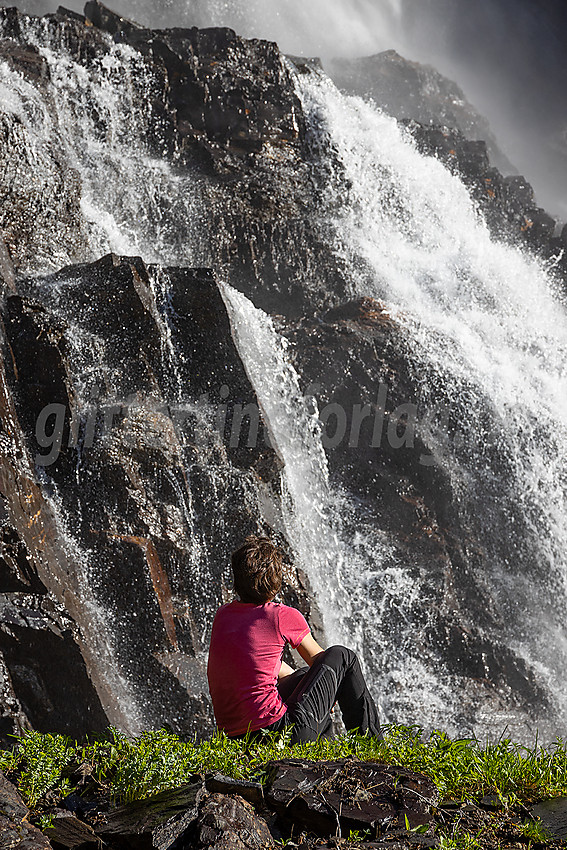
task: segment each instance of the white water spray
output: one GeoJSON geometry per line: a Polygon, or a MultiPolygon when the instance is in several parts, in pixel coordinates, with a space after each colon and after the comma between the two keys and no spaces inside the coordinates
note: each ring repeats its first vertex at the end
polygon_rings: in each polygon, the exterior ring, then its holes
{"type": "Polygon", "coordinates": [[[540,263],[519,250],[494,242],[462,182],[433,158],[423,157],[394,121],[360,99],[343,97],[328,80],[312,75],[297,81],[312,130],[312,143],[328,164],[328,145],[340,163],[331,173],[325,187],[326,201],[319,210],[319,230],[332,249],[347,262],[356,293],[378,298],[404,329],[415,371],[422,376],[420,403],[427,409],[442,401],[462,424],[458,441],[441,432],[426,434],[434,454],[449,474],[458,509],[486,541],[487,559],[477,580],[491,587],[507,644],[533,664],[560,705],[566,703],[567,645],[564,630],[567,594],[567,319],[559,290],[540,263]],[[508,475],[496,480],[494,456],[500,459],[508,475]]]}

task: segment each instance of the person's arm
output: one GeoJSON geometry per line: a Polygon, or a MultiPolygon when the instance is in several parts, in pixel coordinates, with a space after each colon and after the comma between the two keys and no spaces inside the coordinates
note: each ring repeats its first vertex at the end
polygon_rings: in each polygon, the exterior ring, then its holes
{"type": "Polygon", "coordinates": [[[278,681],[288,676],[293,674],[295,672],[286,662],[282,661],[280,669],[278,675],[278,681]]]}
{"type": "Polygon", "coordinates": [[[315,641],[310,632],[303,638],[303,639],[299,645],[296,648],[302,659],[310,666],[312,665],[314,660],[320,653],[324,652],[324,649],[315,641]]]}

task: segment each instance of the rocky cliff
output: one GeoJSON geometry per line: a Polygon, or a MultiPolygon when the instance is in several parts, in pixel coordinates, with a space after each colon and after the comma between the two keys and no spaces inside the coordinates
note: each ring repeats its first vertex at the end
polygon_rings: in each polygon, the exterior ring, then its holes
{"type": "MultiPolygon", "coordinates": [[[[384,612],[380,580],[368,589],[370,606],[383,613],[380,642],[364,623],[367,663],[386,675],[391,659],[380,652],[390,642],[401,656],[425,658],[432,668],[462,681],[471,702],[458,713],[463,728],[474,727],[477,705],[511,706],[533,718],[551,711],[550,698],[534,669],[498,637],[502,617],[473,571],[491,554],[483,548],[479,526],[466,522],[448,474],[420,460],[432,453],[425,431],[411,444],[402,437],[410,403],[426,414],[428,405],[403,326],[377,299],[358,298],[348,260],[327,241],[317,214],[330,192],[323,161],[342,171],[329,139],[315,143],[296,80],[322,74],[316,64],[284,57],[273,43],[242,39],[229,29],[149,31],[91,0],[82,16],[62,9],[41,19],[0,8],[0,156],[0,273],[3,281],[1,403],[2,432],[0,590],[5,734],[17,724],[77,734],[112,722],[130,731],[166,723],[186,735],[212,728],[203,670],[213,611],[229,594],[228,554],[248,531],[277,533],[295,560],[284,594],[321,626],[297,541],[286,521],[290,508],[289,472],[242,350],[233,339],[235,316],[227,306],[227,283],[273,317],[302,390],[321,409],[335,404],[347,412],[346,433],[352,434],[352,410],[370,398],[370,417],[354,442],[326,446],[328,480],[352,507],[341,534],[354,545],[360,527],[389,544],[392,561],[404,562],[421,589],[407,610],[384,612]],[[377,415],[388,440],[372,442],[377,415]]],[[[505,178],[489,162],[486,144],[446,125],[448,104],[441,89],[425,124],[410,115],[406,126],[421,151],[439,159],[465,183],[496,239],[532,250],[560,283],[565,280],[564,241],[521,177],[505,178]]],[[[388,85],[387,70],[372,66],[377,83],[388,85]]]]}

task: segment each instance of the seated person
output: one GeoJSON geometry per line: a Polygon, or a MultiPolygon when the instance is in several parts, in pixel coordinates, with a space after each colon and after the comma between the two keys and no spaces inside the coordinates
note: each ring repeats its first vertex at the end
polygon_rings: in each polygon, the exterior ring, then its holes
{"type": "Polygon", "coordinates": [[[338,701],[346,729],[381,737],[378,712],[366,685],[356,653],[342,646],[333,646],[325,650],[315,641],[303,615],[296,609],[273,601],[282,584],[282,554],[267,537],[250,536],[232,556],[234,587],[239,598],[219,608],[214,618],[208,661],[208,680],[217,726],[230,737],[236,738],[261,731],[280,731],[292,724],[292,743],[331,736],[331,710],[338,701]],[[281,660],[286,643],[296,649],[308,666],[295,672],[281,660]]]}

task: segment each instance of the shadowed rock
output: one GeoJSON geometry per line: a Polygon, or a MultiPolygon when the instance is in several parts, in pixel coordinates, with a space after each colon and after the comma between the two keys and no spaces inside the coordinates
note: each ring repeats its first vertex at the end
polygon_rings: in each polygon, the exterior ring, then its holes
{"type": "Polygon", "coordinates": [[[360,762],[350,759],[316,763],[297,759],[269,762],[269,784],[265,795],[269,805],[295,822],[322,835],[342,834],[347,838],[350,831],[370,830],[375,838],[389,827],[398,824],[404,826],[406,817],[411,827],[424,825],[431,821],[430,807],[437,802],[437,789],[430,779],[411,771],[374,762],[360,762]]]}
{"type": "Polygon", "coordinates": [[[131,848],[131,850],[167,850],[197,819],[200,803],[205,792],[202,781],[196,781],[173,791],[166,791],[158,795],[117,808],[108,813],[96,827],[96,833],[115,848],[131,848]]]}
{"type": "Polygon", "coordinates": [[[18,850],[49,850],[51,844],[41,831],[27,821],[29,812],[17,790],[0,771],[0,847],[18,850]]]}

